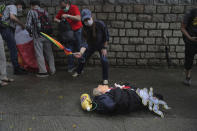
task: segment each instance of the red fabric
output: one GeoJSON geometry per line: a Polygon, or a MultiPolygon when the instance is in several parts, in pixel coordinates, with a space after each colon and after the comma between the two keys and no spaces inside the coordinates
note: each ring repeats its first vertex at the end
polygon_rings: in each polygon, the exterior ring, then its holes
{"type": "MultiPolygon", "coordinates": [[[[74,16],[80,15],[80,13],[79,8],[75,5],[71,5],[71,6],[68,12],[64,12],[64,11],[65,10],[61,9],[56,16],[56,18],[60,20],[63,14],[66,14],[74,16]]],[[[71,26],[73,31],[75,31],[79,29],[83,26],[81,21],[75,21],[68,18],[66,19],[70,24],[71,26]]]]}
{"type": "MultiPolygon", "coordinates": [[[[34,72],[38,72],[39,70],[37,60],[35,54],[35,52],[33,40],[27,43],[23,44],[21,44],[17,45],[18,55],[18,59],[20,66],[27,70],[27,71],[34,72]]],[[[45,62],[47,70],[49,71],[49,68],[46,62],[45,62]]]]}
{"type": "Polygon", "coordinates": [[[20,44],[22,45],[17,45],[18,53],[19,60],[19,64],[25,69],[29,71],[37,72],[38,70],[38,66],[37,61],[35,56],[35,52],[34,48],[33,41],[28,42],[30,43],[20,44]]]}
{"type": "Polygon", "coordinates": [[[132,88],[128,86],[124,86],[126,87],[123,87],[123,89],[130,89],[132,88]]]}
{"type": "MultiPolygon", "coordinates": [[[[121,88],[123,89],[130,89],[132,88],[128,86],[124,86],[124,87],[121,88]]],[[[116,89],[114,88],[108,88],[111,90],[112,89],[116,89]]]]}

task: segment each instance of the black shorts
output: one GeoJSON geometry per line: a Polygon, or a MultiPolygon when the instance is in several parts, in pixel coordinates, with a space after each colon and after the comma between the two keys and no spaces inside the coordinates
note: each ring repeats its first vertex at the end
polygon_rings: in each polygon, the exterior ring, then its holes
{"type": "Polygon", "coordinates": [[[183,40],[185,41],[185,64],[184,65],[186,70],[190,70],[192,68],[195,54],[197,54],[197,42],[196,44],[192,43],[191,43],[187,40],[183,40]]]}

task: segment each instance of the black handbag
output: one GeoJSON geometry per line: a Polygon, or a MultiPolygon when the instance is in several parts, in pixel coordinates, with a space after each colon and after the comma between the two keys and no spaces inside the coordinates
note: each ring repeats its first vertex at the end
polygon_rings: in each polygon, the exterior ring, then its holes
{"type": "Polygon", "coordinates": [[[59,23],[58,28],[58,30],[59,34],[58,32],[59,36],[58,34],[59,40],[60,41],[65,44],[69,44],[73,42],[74,40],[75,42],[74,32],[71,27],[69,23],[65,20],[63,20],[59,23]]]}

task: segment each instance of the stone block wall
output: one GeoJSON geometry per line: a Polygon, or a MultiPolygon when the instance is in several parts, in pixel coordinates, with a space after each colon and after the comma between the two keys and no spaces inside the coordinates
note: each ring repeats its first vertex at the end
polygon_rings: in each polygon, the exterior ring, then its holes
{"type": "MultiPolygon", "coordinates": [[[[81,9],[85,8],[89,8],[94,14],[95,19],[103,20],[107,25],[109,29],[110,34],[109,51],[108,57],[111,65],[128,66],[145,66],[166,65],[165,48],[166,43],[169,47],[170,51],[169,52],[171,60],[174,65],[183,65],[184,61],[184,43],[182,39],[182,33],[180,29],[182,20],[185,12],[189,10],[194,7],[187,5],[161,5],[139,4],[117,5],[104,4],[106,5],[92,5],[87,7],[85,6],[81,6],[81,9]],[[166,42],[165,41],[164,36],[168,37],[166,42]]],[[[90,62],[95,64],[99,63],[98,54],[90,62]]]]}
{"type": "MultiPolygon", "coordinates": [[[[111,65],[118,66],[159,66],[166,65],[165,52],[165,44],[169,46],[170,50],[169,52],[171,60],[174,65],[183,65],[184,61],[184,43],[182,39],[182,34],[180,30],[182,20],[185,12],[196,6],[197,0],[76,0],[73,2],[80,6],[80,10],[85,8],[89,8],[93,13],[94,18],[101,20],[105,22],[109,29],[110,37],[108,57],[111,65]],[[164,36],[168,37],[166,43],[165,43],[164,36]]],[[[56,0],[43,0],[43,6],[47,9],[50,14],[51,20],[59,10],[58,3],[56,0]]],[[[54,47],[55,58],[58,65],[65,65],[66,59],[63,52],[54,47]]],[[[99,57],[97,53],[96,53],[89,62],[89,64],[100,64],[99,57]]],[[[195,64],[197,61],[195,59],[195,64]]],[[[56,27],[56,24],[53,25],[56,27]]]]}

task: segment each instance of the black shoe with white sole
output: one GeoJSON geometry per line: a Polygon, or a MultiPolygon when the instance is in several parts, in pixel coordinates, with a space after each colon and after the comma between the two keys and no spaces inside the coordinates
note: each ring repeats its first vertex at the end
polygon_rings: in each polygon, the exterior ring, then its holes
{"type": "Polygon", "coordinates": [[[36,76],[41,78],[45,78],[49,76],[49,74],[47,73],[37,73],[37,75],[36,76]]]}

